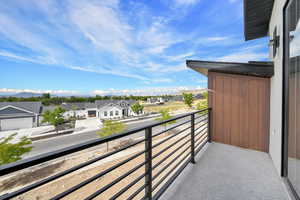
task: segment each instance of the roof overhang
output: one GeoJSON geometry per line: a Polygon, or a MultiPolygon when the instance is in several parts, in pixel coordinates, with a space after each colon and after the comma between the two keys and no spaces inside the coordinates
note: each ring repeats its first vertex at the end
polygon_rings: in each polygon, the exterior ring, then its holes
{"type": "Polygon", "coordinates": [[[274,1],[275,0],[244,0],[244,31],[245,39],[246,41],[259,38],[264,37],[268,35],[269,23],[271,17],[274,1]]]}
{"type": "Polygon", "coordinates": [[[204,61],[192,60],[188,60],[186,61],[187,67],[188,67],[206,76],[207,76],[209,71],[213,72],[217,72],[231,74],[236,74],[243,75],[260,77],[269,78],[273,76],[274,72],[274,67],[272,62],[252,62],[246,63],[224,62],[220,62],[204,61]]]}

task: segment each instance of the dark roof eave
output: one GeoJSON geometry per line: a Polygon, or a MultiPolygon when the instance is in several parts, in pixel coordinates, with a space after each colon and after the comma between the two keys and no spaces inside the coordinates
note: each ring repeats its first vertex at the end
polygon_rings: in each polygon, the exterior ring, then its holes
{"type": "Polygon", "coordinates": [[[244,33],[245,39],[246,41],[255,39],[267,36],[268,34],[269,24],[272,13],[274,2],[274,0],[244,0],[244,33]]]}
{"type": "Polygon", "coordinates": [[[268,78],[272,77],[274,74],[274,70],[273,63],[271,62],[256,62],[246,63],[226,62],[222,62],[204,61],[188,60],[186,61],[187,67],[188,67],[206,76],[207,76],[209,71],[213,72],[217,72],[230,74],[234,74],[259,77],[268,78]]]}

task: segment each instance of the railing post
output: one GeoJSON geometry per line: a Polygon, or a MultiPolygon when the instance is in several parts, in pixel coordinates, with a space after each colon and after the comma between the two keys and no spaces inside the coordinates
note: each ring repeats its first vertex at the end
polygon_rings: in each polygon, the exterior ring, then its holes
{"type": "Polygon", "coordinates": [[[191,163],[195,164],[195,114],[192,114],[191,117],[191,163]]]}
{"type": "Polygon", "coordinates": [[[211,134],[212,128],[212,119],[211,108],[209,108],[208,111],[208,141],[210,144],[212,139],[211,138],[212,132],[211,134]]]}
{"type": "Polygon", "coordinates": [[[145,191],[145,196],[147,200],[151,200],[152,198],[152,127],[149,127],[145,129],[145,162],[146,160],[145,167],[145,186],[146,184],[145,191]]]}

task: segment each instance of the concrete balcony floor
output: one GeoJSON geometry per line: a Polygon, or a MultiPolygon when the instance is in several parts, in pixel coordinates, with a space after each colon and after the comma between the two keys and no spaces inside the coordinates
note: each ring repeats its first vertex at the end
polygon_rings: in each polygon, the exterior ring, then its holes
{"type": "Polygon", "coordinates": [[[210,143],[197,157],[195,165],[189,164],[188,166],[169,188],[161,198],[164,200],[288,200],[289,198],[288,193],[280,176],[278,175],[270,157],[267,153],[244,149],[237,147],[216,143],[210,143]]]}

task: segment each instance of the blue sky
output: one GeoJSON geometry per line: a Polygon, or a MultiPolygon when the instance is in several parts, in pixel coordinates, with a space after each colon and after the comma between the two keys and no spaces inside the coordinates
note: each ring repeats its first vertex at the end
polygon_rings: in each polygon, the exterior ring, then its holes
{"type": "Polygon", "coordinates": [[[0,63],[1,69],[0,92],[5,94],[25,91],[32,92],[50,92],[57,95],[106,94],[123,94],[166,93],[182,89],[207,88],[207,81],[205,77],[187,68],[185,64],[185,59],[246,62],[250,60],[264,60],[268,59],[267,38],[244,42],[243,31],[243,9],[242,0],[116,0],[10,0],[0,6],[0,63]]]}

